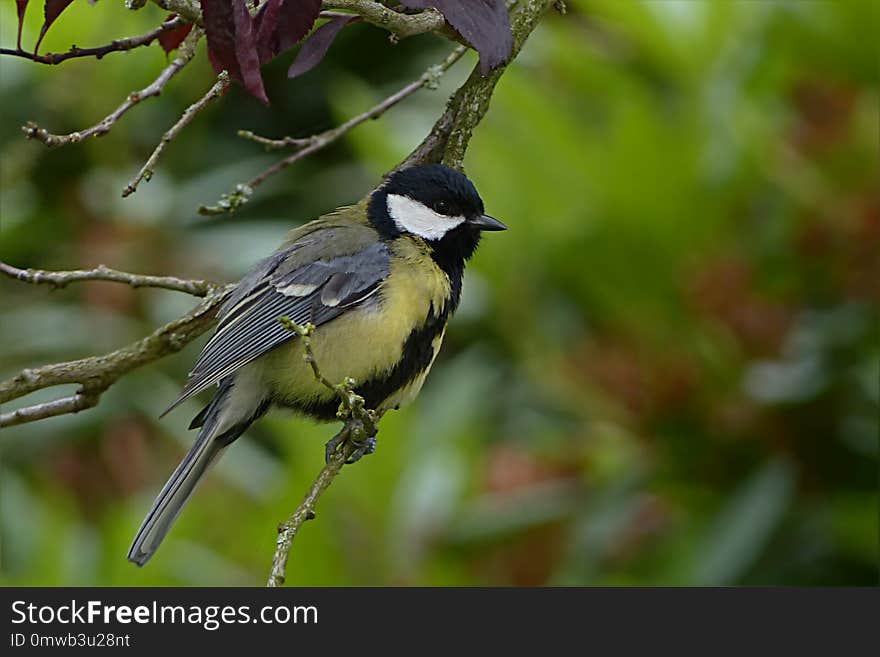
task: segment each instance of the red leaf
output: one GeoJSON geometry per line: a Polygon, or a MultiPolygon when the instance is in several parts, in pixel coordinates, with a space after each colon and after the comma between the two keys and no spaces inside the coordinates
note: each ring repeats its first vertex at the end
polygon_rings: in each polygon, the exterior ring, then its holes
{"type": "Polygon", "coordinates": [[[513,45],[513,38],[507,9],[504,0],[400,0],[408,7],[416,9],[435,8],[441,12],[447,21],[480,55],[481,70],[484,75],[509,59],[513,45]]]}
{"type": "MultiPolygon", "coordinates": [[[[176,28],[161,33],[157,39],[166,54],[176,49],[191,31],[193,26],[190,22],[176,28]]],[[[172,13],[166,21],[176,17],[172,13]]]]}
{"type": "Polygon", "coordinates": [[[231,0],[200,0],[206,32],[207,40],[212,62],[216,68],[228,70],[231,76],[235,77],[238,71],[238,64],[235,57],[235,26],[231,0]]]}
{"type": "Polygon", "coordinates": [[[268,0],[256,15],[254,21],[254,26],[257,34],[256,43],[260,61],[264,63],[272,59],[278,53],[278,36],[277,31],[279,11],[284,0],[268,0]]]}
{"type": "Polygon", "coordinates": [[[21,39],[24,17],[29,0],[16,0],[18,21],[17,42],[17,49],[21,51],[21,39]]]}
{"type": "Polygon", "coordinates": [[[321,0],[284,0],[278,20],[279,53],[289,49],[305,37],[312,28],[321,10],[322,4],[321,0]]]}
{"type": "Polygon", "coordinates": [[[71,4],[73,0],[44,0],[44,21],[36,44],[34,50],[34,54],[36,55],[43,39],[49,28],[65,9],[71,4]]]}
{"type": "Polygon", "coordinates": [[[252,94],[263,102],[268,104],[259,67],[260,61],[256,46],[254,25],[244,0],[201,0],[202,9],[209,51],[209,57],[217,72],[226,69],[232,78],[241,84],[252,94]]]}
{"type": "Polygon", "coordinates": [[[292,78],[301,75],[315,67],[324,57],[333,41],[341,29],[350,23],[360,21],[360,16],[335,17],[320,27],[304,42],[288,72],[288,77],[292,78]]]}
{"type": "Polygon", "coordinates": [[[261,63],[267,62],[299,42],[311,29],[321,10],[322,0],[268,0],[254,19],[257,33],[257,46],[261,63]]]}
{"type": "Polygon", "coordinates": [[[260,67],[260,60],[256,46],[256,36],[252,18],[244,0],[237,2],[233,1],[235,30],[236,34],[235,43],[235,52],[243,85],[250,93],[266,104],[269,103],[264,87],[260,67]]]}

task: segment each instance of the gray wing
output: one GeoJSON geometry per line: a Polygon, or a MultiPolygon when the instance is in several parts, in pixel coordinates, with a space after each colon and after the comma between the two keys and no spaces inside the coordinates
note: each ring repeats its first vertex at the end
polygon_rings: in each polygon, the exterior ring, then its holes
{"type": "Polygon", "coordinates": [[[372,295],[389,273],[389,251],[384,243],[375,241],[355,253],[333,256],[328,253],[334,235],[345,228],[329,227],[318,236],[309,236],[274,254],[260,263],[242,279],[218,313],[219,324],[190,373],[190,378],[177,400],[167,409],[166,413],[190,397],[206,389],[272,349],[296,337],[277,320],[282,316],[287,316],[299,325],[311,323],[317,326],[328,322],[372,295]]]}

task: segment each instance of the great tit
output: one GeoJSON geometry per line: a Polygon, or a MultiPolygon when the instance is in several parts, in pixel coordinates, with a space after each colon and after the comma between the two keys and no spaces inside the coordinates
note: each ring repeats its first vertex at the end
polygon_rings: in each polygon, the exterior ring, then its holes
{"type": "Polygon", "coordinates": [[[483,202],[471,181],[462,173],[441,165],[418,165],[396,172],[358,204],[339,209],[290,232],[282,247],[258,264],[242,278],[218,312],[218,327],[196,362],[183,391],[166,413],[190,397],[217,385],[212,401],[193,419],[189,429],[201,429],[194,444],[160,492],[133,541],[127,558],[139,566],[149,561],[211,463],[272,406],[285,407],[318,420],[334,420],[339,403],[332,392],[318,382],[304,357],[302,341],[278,320],[285,315],[301,326],[310,323],[316,327],[310,339],[314,358],[323,376],[333,382],[352,377],[367,407],[381,412],[401,407],[417,395],[440,348],[448,320],[459,304],[465,262],[474,254],[483,231],[506,230],[504,224],[485,214],[483,202]]]}

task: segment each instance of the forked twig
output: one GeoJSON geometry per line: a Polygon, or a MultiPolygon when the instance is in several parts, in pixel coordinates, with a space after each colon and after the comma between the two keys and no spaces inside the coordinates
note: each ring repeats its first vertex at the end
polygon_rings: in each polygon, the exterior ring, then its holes
{"type": "Polygon", "coordinates": [[[140,182],[144,180],[149,181],[152,177],[157,162],[170,142],[175,139],[186,126],[203,110],[214,100],[223,95],[230,85],[230,78],[227,71],[222,71],[214,84],[201,98],[186,109],[176,123],[165,132],[155,149],[135,176],[127,185],[122,192],[122,197],[126,197],[135,192],[140,182]]]}
{"type": "Polygon", "coordinates": [[[200,28],[194,27],[181,44],[174,59],[151,84],[141,90],[130,93],[116,109],[98,123],[84,130],[66,134],[54,134],[32,122],[26,123],[22,130],[28,139],[35,139],[52,148],[79,142],[91,137],[99,137],[107,134],[125,113],[147,98],[159,95],[171,79],[178,73],[193,59],[197,43],[204,33],[200,28]]]}
{"type": "Polygon", "coordinates": [[[309,155],[322,149],[334,142],[359,125],[369,120],[378,118],[392,107],[422,88],[435,88],[443,74],[457,62],[468,49],[460,45],[455,48],[439,63],[430,67],[417,79],[362,113],[353,117],[336,127],[305,138],[284,137],[279,139],[272,139],[258,135],[246,130],[239,131],[239,136],[260,144],[270,150],[275,150],[291,146],[298,148],[294,153],[272,165],[246,183],[237,185],[233,192],[224,195],[216,205],[199,207],[199,214],[211,216],[233,211],[248,201],[254,189],[270,177],[309,155]]]}

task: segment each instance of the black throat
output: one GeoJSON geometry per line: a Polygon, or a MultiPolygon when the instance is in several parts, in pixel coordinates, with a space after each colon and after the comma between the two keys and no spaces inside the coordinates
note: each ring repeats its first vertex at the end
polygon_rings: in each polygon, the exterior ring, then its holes
{"type": "Polygon", "coordinates": [[[480,241],[480,233],[478,229],[465,225],[450,232],[440,240],[426,241],[431,251],[431,256],[434,261],[449,278],[451,290],[450,307],[453,312],[459,304],[465,263],[474,253],[480,241]]]}
{"type": "MultiPolygon", "coordinates": [[[[449,278],[451,291],[446,313],[451,314],[459,305],[465,263],[474,253],[479,243],[481,235],[480,230],[466,223],[448,233],[440,240],[424,240],[429,249],[433,260],[449,278]]],[[[400,237],[403,233],[388,213],[386,191],[381,188],[373,193],[367,209],[369,219],[384,241],[390,241],[400,237]]]]}

